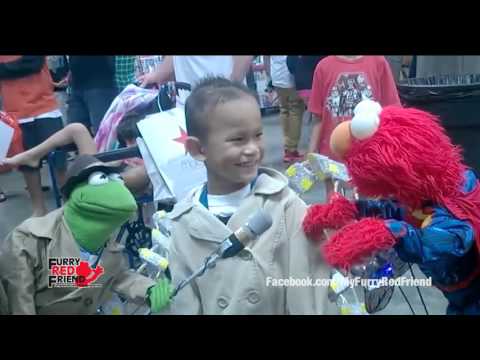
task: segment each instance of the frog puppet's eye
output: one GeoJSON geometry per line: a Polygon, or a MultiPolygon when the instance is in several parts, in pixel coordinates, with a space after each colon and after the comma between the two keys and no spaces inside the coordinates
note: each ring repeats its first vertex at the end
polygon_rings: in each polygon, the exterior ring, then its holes
{"type": "Polygon", "coordinates": [[[89,175],[88,182],[89,185],[94,185],[94,186],[106,184],[109,182],[109,178],[108,175],[103,172],[99,171],[96,171],[89,175]]]}
{"type": "Polygon", "coordinates": [[[114,181],[124,183],[123,179],[121,175],[117,173],[111,173],[113,174],[109,174],[108,176],[111,181],[114,181]]]}

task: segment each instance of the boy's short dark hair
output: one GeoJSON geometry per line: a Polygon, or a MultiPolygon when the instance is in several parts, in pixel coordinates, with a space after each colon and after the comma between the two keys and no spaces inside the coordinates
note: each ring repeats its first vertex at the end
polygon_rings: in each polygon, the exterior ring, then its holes
{"type": "Polygon", "coordinates": [[[139,131],[137,127],[138,122],[144,119],[144,115],[140,113],[135,111],[131,111],[125,115],[118,125],[116,129],[117,134],[117,138],[121,143],[125,144],[129,140],[135,140],[136,138],[141,136],[139,131]]]}
{"type": "Polygon", "coordinates": [[[258,102],[256,95],[246,86],[239,82],[235,82],[219,76],[210,76],[203,79],[197,83],[187,100],[185,106],[185,110],[186,126],[188,135],[200,138],[204,138],[206,134],[208,116],[218,104],[241,98],[246,96],[250,96],[258,102]]]}

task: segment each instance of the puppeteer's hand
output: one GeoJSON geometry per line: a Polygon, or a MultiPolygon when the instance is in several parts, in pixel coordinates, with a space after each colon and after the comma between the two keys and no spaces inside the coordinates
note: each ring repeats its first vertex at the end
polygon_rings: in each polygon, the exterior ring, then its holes
{"type": "Polygon", "coordinates": [[[381,200],[364,199],[356,201],[356,206],[359,213],[359,218],[368,217],[375,217],[385,219],[393,219],[401,221],[405,218],[405,210],[398,202],[391,200],[381,200]]]}
{"type": "Polygon", "coordinates": [[[329,229],[339,229],[348,224],[356,220],[358,213],[357,209],[354,203],[350,201],[338,193],[334,193],[327,204],[316,204],[311,206],[304,217],[303,226],[304,231],[308,238],[314,241],[324,239],[324,230],[329,229]]]}
{"type": "Polygon", "coordinates": [[[372,256],[377,252],[390,249],[396,244],[397,240],[389,225],[382,219],[368,217],[347,225],[335,233],[323,246],[323,253],[326,261],[330,266],[344,270],[349,270],[352,266],[363,262],[372,256]]]}
{"type": "Polygon", "coordinates": [[[148,289],[147,293],[148,299],[152,313],[158,313],[169,304],[170,300],[170,296],[173,290],[170,281],[165,278],[159,280],[156,285],[148,289]]]}

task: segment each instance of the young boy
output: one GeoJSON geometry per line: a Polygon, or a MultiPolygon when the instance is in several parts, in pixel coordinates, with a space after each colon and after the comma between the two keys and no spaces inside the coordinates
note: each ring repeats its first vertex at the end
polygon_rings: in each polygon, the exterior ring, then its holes
{"type": "Polygon", "coordinates": [[[331,133],[338,123],[349,120],[353,117],[353,110],[360,101],[366,99],[374,100],[380,103],[382,107],[389,105],[401,105],[395,83],[389,64],[383,56],[328,56],[319,62],[315,70],[309,106],[309,111],[313,114],[314,122],[309,148],[309,152],[316,152],[336,160],[339,160],[331,153],[329,143],[331,133]]]}
{"type": "Polygon", "coordinates": [[[228,235],[243,225],[251,214],[261,207],[273,217],[273,225],[261,236],[249,244],[236,256],[218,261],[217,265],[182,289],[173,300],[170,312],[176,314],[320,314],[335,313],[335,307],[327,299],[327,287],[272,287],[277,279],[329,279],[329,270],[304,236],[301,225],[307,206],[288,186],[287,179],[275,170],[260,167],[264,152],[260,109],[255,97],[245,86],[220,77],[205,78],[196,86],[187,100],[185,109],[188,137],[186,147],[190,154],[198,160],[204,161],[207,169],[207,183],[189,194],[183,201],[177,204],[170,215],[173,225],[170,258],[173,283],[177,284],[192,274],[228,235]]]}

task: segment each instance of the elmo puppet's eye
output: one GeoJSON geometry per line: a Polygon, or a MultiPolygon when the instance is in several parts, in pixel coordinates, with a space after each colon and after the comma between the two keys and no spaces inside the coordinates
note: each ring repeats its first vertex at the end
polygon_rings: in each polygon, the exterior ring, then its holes
{"type": "Polygon", "coordinates": [[[350,127],[352,135],[357,139],[362,140],[367,138],[371,136],[375,133],[378,128],[380,121],[379,116],[382,110],[380,104],[371,100],[364,100],[357,105],[354,110],[354,117],[352,118],[350,127]]]}
{"type": "Polygon", "coordinates": [[[96,171],[89,175],[88,182],[89,185],[93,185],[96,186],[106,184],[109,182],[109,178],[105,173],[98,171],[96,171]]]}
{"type": "Polygon", "coordinates": [[[114,181],[124,183],[123,179],[120,174],[116,173],[111,173],[113,174],[109,174],[109,176],[108,176],[111,181],[114,181]]]}
{"type": "Polygon", "coordinates": [[[370,113],[374,113],[377,115],[381,114],[382,109],[381,105],[377,102],[372,100],[366,99],[367,100],[363,100],[356,105],[353,111],[355,115],[366,112],[370,113]]]}

